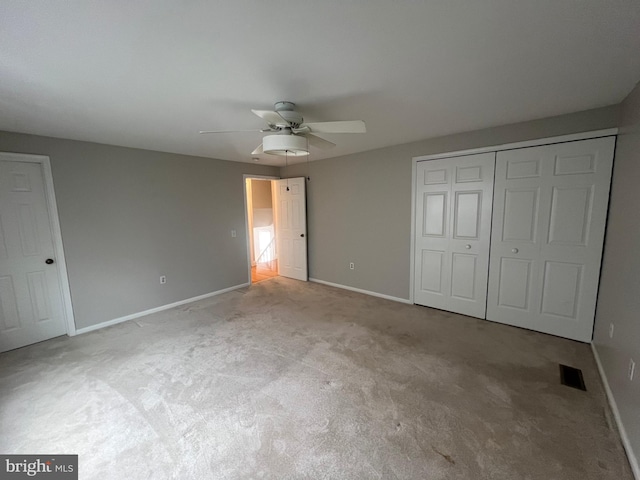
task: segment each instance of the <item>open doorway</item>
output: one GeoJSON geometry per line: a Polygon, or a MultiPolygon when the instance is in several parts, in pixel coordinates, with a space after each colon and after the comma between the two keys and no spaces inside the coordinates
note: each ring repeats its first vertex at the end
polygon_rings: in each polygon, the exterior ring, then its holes
{"type": "Polygon", "coordinates": [[[247,208],[247,227],[249,244],[250,274],[251,283],[257,283],[278,276],[278,261],[273,196],[273,181],[269,178],[262,178],[250,177],[245,179],[246,204],[247,208]]]}

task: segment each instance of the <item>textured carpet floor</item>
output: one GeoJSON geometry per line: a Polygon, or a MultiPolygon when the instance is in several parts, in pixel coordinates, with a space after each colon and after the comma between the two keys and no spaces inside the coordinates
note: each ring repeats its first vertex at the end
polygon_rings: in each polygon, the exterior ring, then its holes
{"type": "Polygon", "coordinates": [[[241,479],[250,478],[377,479],[542,479],[546,480],[633,479],[610,414],[590,349],[584,344],[417,306],[402,304],[320,285],[277,278],[244,289],[72,338],[63,337],[0,355],[0,451],[4,453],[79,453],[80,479],[241,479]],[[579,391],[559,384],[558,362],[582,368],[588,392],[579,391]]]}

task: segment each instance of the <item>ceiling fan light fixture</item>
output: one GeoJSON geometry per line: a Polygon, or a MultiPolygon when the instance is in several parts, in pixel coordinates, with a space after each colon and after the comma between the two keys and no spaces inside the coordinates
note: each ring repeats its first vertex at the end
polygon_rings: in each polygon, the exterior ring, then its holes
{"type": "Polygon", "coordinates": [[[304,156],[309,154],[307,146],[307,142],[305,138],[301,136],[291,135],[268,135],[263,138],[263,152],[270,155],[289,156],[304,156]]]}

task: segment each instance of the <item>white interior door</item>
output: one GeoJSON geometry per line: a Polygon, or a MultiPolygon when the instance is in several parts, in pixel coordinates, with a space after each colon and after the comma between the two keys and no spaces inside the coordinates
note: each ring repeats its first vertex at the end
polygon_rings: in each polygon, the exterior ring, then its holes
{"type": "Polygon", "coordinates": [[[497,155],[487,319],[586,342],[591,341],[607,210],[615,138],[604,138],[500,152],[497,155]]]}
{"type": "Polygon", "coordinates": [[[279,275],[304,281],[308,281],[307,254],[305,177],[275,180],[275,189],[276,237],[279,275]]]}
{"type": "Polygon", "coordinates": [[[485,318],[493,185],[494,175],[495,152],[421,162],[417,166],[416,205],[414,303],[446,310],[480,318],[485,318]]]}
{"type": "Polygon", "coordinates": [[[44,179],[41,165],[37,163],[0,160],[0,351],[9,350],[65,334],[66,330],[57,265],[55,261],[53,239],[45,192],[44,179]],[[45,263],[49,259],[54,261],[50,264],[45,263]]]}

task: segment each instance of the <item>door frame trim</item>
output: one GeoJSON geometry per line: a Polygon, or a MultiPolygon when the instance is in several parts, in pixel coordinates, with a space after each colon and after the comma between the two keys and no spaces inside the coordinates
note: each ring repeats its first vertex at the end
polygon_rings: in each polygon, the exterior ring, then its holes
{"type": "Polygon", "coordinates": [[[479,154],[480,153],[496,152],[524,148],[598,138],[603,137],[614,136],[618,134],[618,128],[610,128],[601,130],[591,131],[524,141],[464,150],[451,151],[414,157],[412,159],[411,201],[410,262],[410,284],[409,300],[413,305],[414,300],[415,248],[415,243],[416,221],[415,215],[416,209],[416,198],[417,166],[418,162],[479,154]]]}
{"type": "Polygon", "coordinates": [[[247,279],[248,285],[252,285],[251,268],[252,268],[251,261],[251,247],[250,242],[249,221],[247,205],[247,179],[266,180],[278,180],[282,177],[265,175],[247,174],[243,174],[243,200],[245,221],[246,241],[246,255],[248,268],[247,275],[248,275],[247,279]]]}
{"type": "Polygon", "coordinates": [[[75,336],[77,332],[76,328],[67,269],[57,205],[50,159],[50,156],[7,152],[0,152],[0,160],[28,163],[36,163],[40,164],[43,172],[46,202],[50,220],[50,228],[52,233],[53,245],[58,267],[58,277],[61,290],[63,315],[68,336],[75,336]]]}

